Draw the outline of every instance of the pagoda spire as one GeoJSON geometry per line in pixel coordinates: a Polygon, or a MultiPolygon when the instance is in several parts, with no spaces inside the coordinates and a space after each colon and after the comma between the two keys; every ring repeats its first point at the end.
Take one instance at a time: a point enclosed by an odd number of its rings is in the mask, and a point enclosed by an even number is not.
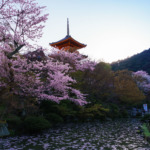
{"type": "Polygon", "coordinates": [[[67,36],[69,36],[69,19],[67,17],[67,36]]]}
{"type": "Polygon", "coordinates": [[[86,47],[86,45],[77,41],[73,38],[70,36],[69,29],[69,18],[67,18],[67,35],[62,39],[56,42],[50,43],[51,46],[60,49],[58,50],[63,50],[71,52],[77,52],[78,54],[78,51],[76,50],[86,47]]]}

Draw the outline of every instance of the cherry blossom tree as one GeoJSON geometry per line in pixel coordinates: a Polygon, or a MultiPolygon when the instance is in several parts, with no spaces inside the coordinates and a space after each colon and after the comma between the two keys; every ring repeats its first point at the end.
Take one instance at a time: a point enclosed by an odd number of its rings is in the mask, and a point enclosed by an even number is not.
{"type": "Polygon", "coordinates": [[[144,91],[144,93],[148,93],[150,90],[150,75],[148,75],[148,73],[144,71],[141,70],[133,73],[133,77],[134,77],[136,81],[138,86],[139,86],[140,89],[144,91]]]}
{"type": "MultiPolygon", "coordinates": [[[[37,101],[44,100],[50,100],[59,103],[61,100],[68,99],[80,105],[83,105],[87,103],[85,100],[85,95],[78,90],[71,87],[72,83],[77,82],[71,78],[68,74],[69,70],[73,70],[71,65],[55,59],[49,58],[39,61],[36,60],[32,61],[29,59],[22,56],[18,53],[21,49],[26,50],[24,49],[33,47],[33,43],[30,41],[35,41],[42,36],[42,30],[44,26],[43,24],[47,19],[48,15],[42,12],[45,7],[41,7],[33,0],[2,0],[0,3],[0,71],[0,91],[6,88],[5,94],[9,93],[17,95],[26,98],[31,97],[35,97],[37,101]]],[[[76,69],[82,69],[87,67],[86,63],[81,63],[80,55],[76,56],[73,53],[74,57],[70,58],[74,63],[76,69]]],[[[93,67],[90,64],[89,67],[93,67]]]]}
{"type": "Polygon", "coordinates": [[[63,64],[59,62],[54,62],[50,59],[48,59],[42,62],[36,61],[32,61],[29,63],[26,58],[21,58],[21,56],[18,56],[14,59],[8,59],[5,55],[1,55],[0,64],[0,68],[2,68],[2,71],[0,75],[0,89],[10,87],[12,88],[7,92],[11,93],[24,97],[36,97],[37,100],[50,100],[59,103],[61,100],[68,99],[76,103],[77,104],[82,105],[87,103],[85,100],[85,95],[80,92],[80,91],[75,89],[71,87],[71,84],[77,82],[67,75],[68,71],[70,68],[67,64],[63,64]]]}
{"type": "Polygon", "coordinates": [[[34,1],[36,0],[2,0],[0,3],[0,49],[5,51],[7,52],[7,56],[10,58],[15,54],[19,52],[19,50],[23,48],[24,47],[33,47],[33,41],[35,41],[41,37],[42,35],[42,29],[44,28],[44,24],[47,19],[48,15],[49,14],[43,14],[43,11],[45,7],[38,6],[38,4],[34,1]],[[32,40],[32,45],[31,43],[32,40]]]}
{"type": "Polygon", "coordinates": [[[50,57],[56,60],[56,61],[63,62],[65,64],[69,64],[70,68],[71,66],[70,71],[75,71],[79,70],[84,71],[86,69],[88,69],[93,70],[96,64],[96,62],[90,60],[83,55],[78,53],[71,53],[67,51],[61,50],[55,50],[57,49],[53,50],[51,54],[48,56],[50,57]]]}
{"type": "Polygon", "coordinates": [[[6,81],[9,82],[8,78],[10,78],[7,76],[10,76],[10,71],[9,73],[10,70],[8,60],[6,56],[5,57],[4,53],[0,52],[0,89],[4,88],[4,86],[5,88],[7,84],[5,83],[6,81]]]}

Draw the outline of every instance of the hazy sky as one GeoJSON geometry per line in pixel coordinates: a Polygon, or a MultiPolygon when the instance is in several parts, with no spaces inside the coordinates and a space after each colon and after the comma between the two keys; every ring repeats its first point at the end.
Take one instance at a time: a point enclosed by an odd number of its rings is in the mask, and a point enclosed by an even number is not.
{"type": "Polygon", "coordinates": [[[118,61],[117,60],[126,58],[142,51],[150,47],[150,0],[36,0],[40,5],[47,6],[46,11],[49,15],[49,18],[47,22],[45,27],[43,36],[39,44],[40,44],[50,49],[49,43],[58,41],[66,36],[67,32],[67,18],[69,18],[70,30],[70,34],[73,38],[82,43],[87,44],[87,48],[80,49],[80,53],[86,54],[91,58],[97,60],[103,60],[106,62],[118,61]]]}

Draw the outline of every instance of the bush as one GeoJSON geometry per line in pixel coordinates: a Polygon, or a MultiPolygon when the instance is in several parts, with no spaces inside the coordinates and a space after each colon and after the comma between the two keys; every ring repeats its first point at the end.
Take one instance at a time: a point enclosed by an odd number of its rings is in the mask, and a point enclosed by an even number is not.
{"type": "Polygon", "coordinates": [[[20,129],[22,124],[22,120],[17,116],[13,115],[9,115],[6,119],[6,120],[8,124],[8,128],[11,129],[16,130],[20,129]]]}
{"type": "Polygon", "coordinates": [[[51,127],[51,123],[50,125],[49,121],[42,117],[30,116],[26,118],[23,123],[24,131],[25,132],[30,133],[34,133],[41,132],[43,130],[47,129],[51,127]]]}
{"type": "Polygon", "coordinates": [[[58,110],[57,109],[58,104],[54,102],[46,100],[43,100],[40,104],[40,108],[42,111],[43,112],[45,113],[43,114],[52,113],[50,112],[55,112],[55,114],[58,110]]]}
{"type": "Polygon", "coordinates": [[[150,132],[148,128],[145,123],[144,123],[141,128],[142,128],[143,132],[145,137],[150,137],[150,132]]]}
{"type": "Polygon", "coordinates": [[[62,123],[64,121],[62,117],[54,113],[50,113],[46,115],[46,119],[50,121],[50,122],[55,124],[58,123],[62,123]]]}
{"type": "Polygon", "coordinates": [[[141,121],[146,122],[148,122],[150,119],[150,114],[146,114],[142,117],[141,121]]]}
{"type": "Polygon", "coordinates": [[[80,107],[77,105],[76,105],[72,102],[68,100],[63,100],[58,104],[54,102],[48,101],[44,100],[46,101],[42,101],[40,105],[40,108],[42,112],[46,115],[50,113],[50,114],[53,113],[54,113],[64,118],[69,115],[74,116],[76,115],[76,112],[80,110],[80,107]]]}
{"type": "Polygon", "coordinates": [[[142,115],[139,111],[136,115],[137,118],[141,117],[142,115]]]}
{"type": "Polygon", "coordinates": [[[92,121],[94,118],[94,114],[85,112],[84,110],[81,110],[78,115],[79,120],[82,121],[92,121]]]}
{"type": "Polygon", "coordinates": [[[79,112],[79,116],[80,120],[84,121],[85,120],[91,120],[96,119],[105,120],[108,112],[109,112],[109,109],[105,108],[100,104],[95,104],[92,106],[90,106],[86,108],[81,109],[79,112]]]}
{"type": "Polygon", "coordinates": [[[128,111],[124,109],[124,110],[121,111],[122,117],[125,118],[129,117],[128,111]]]}
{"type": "Polygon", "coordinates": [[[112,118],[113,119],[117,118],[121,118],[122,116],[118,106],[115,104],[111,104],[109,107],[110,111],[108,117],[112,118]]]}

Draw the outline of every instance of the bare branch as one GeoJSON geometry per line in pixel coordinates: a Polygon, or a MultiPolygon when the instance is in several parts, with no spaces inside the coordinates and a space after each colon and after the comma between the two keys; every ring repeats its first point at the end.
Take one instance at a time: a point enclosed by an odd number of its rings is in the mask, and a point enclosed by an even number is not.
{"type": "Polygon", "coordinates": [[[7,56],[9,59],[13,57],[12,56],[19,52],[20,49],[24,46],[26,45],[24,44],[23,44],[18,47],[12,52],[8,54],[7,55],[7,56]]]}

